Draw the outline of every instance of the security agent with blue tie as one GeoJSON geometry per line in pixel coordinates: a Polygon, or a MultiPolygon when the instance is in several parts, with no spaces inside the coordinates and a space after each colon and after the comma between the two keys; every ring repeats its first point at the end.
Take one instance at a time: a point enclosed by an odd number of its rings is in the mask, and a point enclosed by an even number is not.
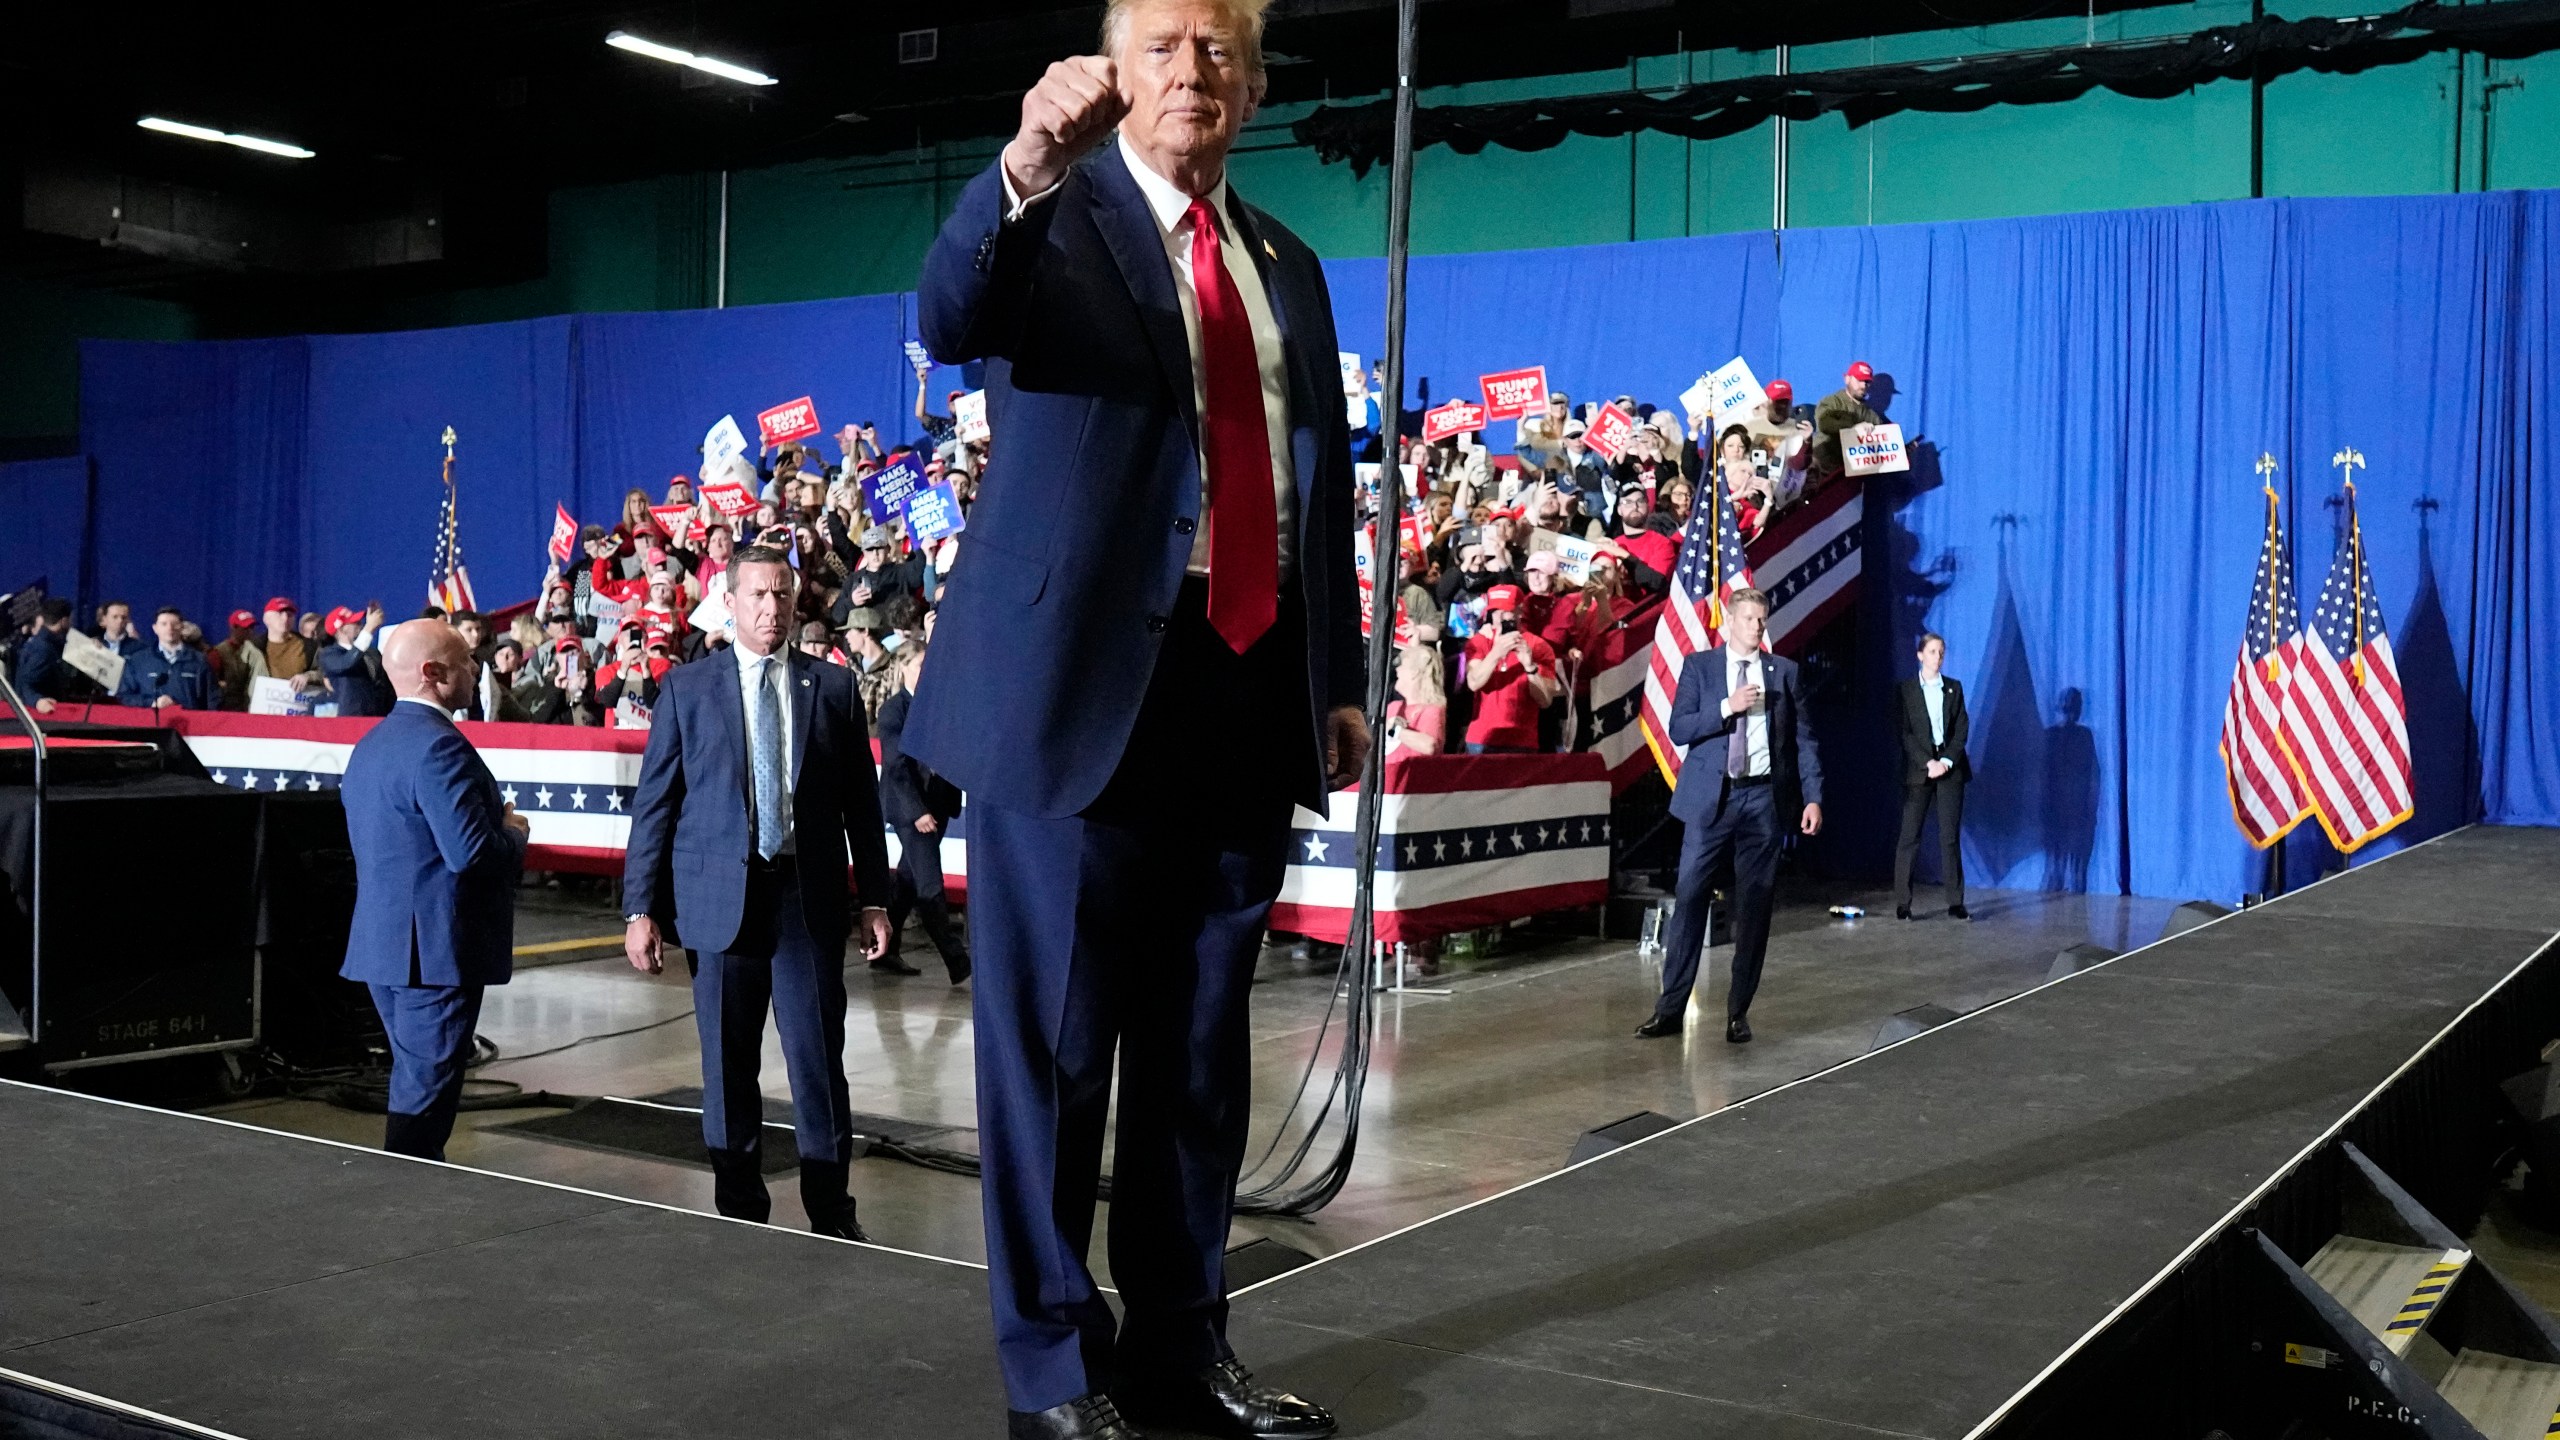
{"type": "Polygon", "coordinates": [[[1762,591],[1736,590],[1725,604],[1723,648],[1692,653],[1684,664],[1668,729],[1672,742],[1687,748],[1670,807],[1685,829],[1656,1013],[1634,1032],[1641,1038],[1680,1035],[1706,938],[1712,878],[1730,862],[1733,948],[1726,1040],[1743,1044],[1753,1037],[1746,1015],[1757,987],[1768,942],[1777,862],[1785,832],[1819,833],[1822,776],[1793,661],[1762,650],[1770,604],[1762,591]]]}
{"type": "Polygon", "coordinates": [[[793,1098],[802,1202],[813,1233],[865,1241],[849,1191],[851,1115],[842,1059],[845,1036],[845,950],[854,915],[845,880],[851,870],[870,958],[888,949],[891,884],[867,724],[852,672],[798,653],[784,643],[798,579],[782,551],[756,545],[737,552],[728,571],[737,643],[667,673],[659,691],[632,808],[624,877],[627,957],[636,968],[658,974],[667,940],[690,947],[704,1078],[703,1125],[721,1215],[762,1223],[771,1213],[761,1166],[763,1099],[758,1078],[767,1006],[779,1029],[793,1098]]]}
{"type": "Polygon", "coordinates": [[[357,874],[357,894],[342,977],[367,984],[390,1041],[392,1057],[385,1150],[440,1161],[452,1129],[484,987],[511,979],[514,888],[522,870],[529,825],[503,800],[486,766],[450,717],[467,700],[476,670],[461,636],[439,620],[421,619],[396,627],[384,643],[384,663],[399,700],[350,752],[340,787],[357,874]]]}
{"type": "Polygon", "coordinates": [[[1354,489],[1330,303],[1314,253],[1228,187],[1227,152],[1263,93],[1259,6],[1240,0],[1112,0],[1099,54],[1059,61],[1023,100],[1021,128],[995,164],[965,188],[927,260],[918,293],[922,338],[946,364],[984,359],[991,426],[1016,440],[973,510],[903,748],[967,793],[979,1115],[991,1303],[1013,1437],[1127,1437],[1133,1420],[1217,1435],[1326,1435],[1334,1425],[1324,1408],[1256,1381],[1227,1344],[1223,1259],[1249,1115],[1250,989],[1265,922],[1286,870],[1290,812],[1358,773],[1368,746],[1352,556],[1354,489]],[[1123,1314],[1116,1319],[1086,1263],[1116,1063],[1119,1078],[1108,1252],[1123,1314]]]}

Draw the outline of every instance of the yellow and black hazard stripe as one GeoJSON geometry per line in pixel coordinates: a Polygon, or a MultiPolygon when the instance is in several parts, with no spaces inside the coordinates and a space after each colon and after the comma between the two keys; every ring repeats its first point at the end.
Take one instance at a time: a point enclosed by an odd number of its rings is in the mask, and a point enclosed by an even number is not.
{"type": "Polygon", "coordinates": [[[2409,1337],[2420,1331],[2430,1318],[2455,1278],[2465,1266],[2469,1257],[2461,1252],[2449,1252],[2448,1257],[2433,1265],[2386,1327],[2387,1337],[2409,1337]]]}

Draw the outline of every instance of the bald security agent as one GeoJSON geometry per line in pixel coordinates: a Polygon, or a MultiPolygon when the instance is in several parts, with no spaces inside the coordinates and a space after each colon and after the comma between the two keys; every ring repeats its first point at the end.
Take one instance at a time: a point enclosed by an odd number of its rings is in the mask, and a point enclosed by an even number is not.
{"type": "Polygon", "coordinates": [[[973,510],[902,747],[968,795],[975,1046],[990,1294],[1012,1437],[1127,1437],[1143,1422],[1214,1435],[1319,1436],[1335,1428],[1324,1408],[1257,1382],[1227,1344],[1224,1254],[1249,1113],[1249,992],[1265,920],[1285,874],[1290,811],[1358,775],[1369,742],[1351,552],[1353,481],[1330,300],[1314,253],[1229,188],[1225,157],[1263,94],[1260,4],[1116,0],[1105,10],[1103,52],[1056,62],[1023,101],[1021,128],[994,165],[966,186],[926,262],[918,298],[923,339],[944,363],[985,362],[991,426],[1015,442],[973,510]],[[1116,1319],[1085,1262],[1117,1058],[1119,1084],[1108,1254],[1123,1314],[1116,1319]]]}
{"type": "Polygon", "coordinates": [[[488,768],[455,726],[451,713],[467,701],[476,671],[462,637],[439,620],[421,619],[397,626],[384,641],[383,661],[397,701],[353,748],[339,787],[357,870],[357,897],[341,976],[368,985],[393,1051],[385,1150],[440,1161],[454,1122],[484,988],[511,979],[514,890],[523,868],[529,824],[503,801],[488,768]]]}
{"type": "Polygon", "coordinates": [[[763,1097],[758,1077],[768,1005],[780,1036],[793,1099],[802,1206],[813,1233],[864,1241],[849,1188],[851,1114],[842,1057],[845,1040],[845,949],[856,916],[846,876],[854,876],[869,957],[886,953],[891,882],[867,724],[853,674],[784,643],[799,579],[780,550],[753,546],[737,551],[728,570],[736,643],[668,671],[661,681],[632,807],[624,876],[627,957],[636,968],[657,974],[667,940],[690,947],[703,1070],[703,1129],[721,1215],[762,1223],[771,1205],[762,1170],[763,1097]]]}

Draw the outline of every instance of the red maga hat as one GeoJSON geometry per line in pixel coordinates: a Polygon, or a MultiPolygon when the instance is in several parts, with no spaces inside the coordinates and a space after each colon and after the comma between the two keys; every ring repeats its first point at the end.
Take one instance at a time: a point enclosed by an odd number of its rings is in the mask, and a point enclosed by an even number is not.
{"type": "Polygon", "coordinates": [[[1858,380],[1863,382],[1872,380],[1874,372],[1870,364],[1862,360],[1851,363],[1845,374],[1845,378],[1858,380]]]}
{"type": "Polygon", "coordinates": [[[1773,401],[1791,401],[1793,393],[1791,383],[1783,378],[1770,381],[1765,388],[1766,397],[1773,401]]]}
{"type": "Polygon", "coordinates": [[[1487,590],[1486,599],[1489,611],[1516,611],[1521,592],[1518,586],[1505,584],[1494,586],[1487,590]]]}
{"type": "Polygon", "coordinates": [[[252,629],[258,622],[258,616],[244,608],[231,612],[229,619],[230,626],[234,629],[252,629]]]}
{"type": "Polygon", "coordinates": [[[298,608],[291,599],[281,596],[270,598],[263,609],[267,612],[278,612],[295,613],[298,608]]]}

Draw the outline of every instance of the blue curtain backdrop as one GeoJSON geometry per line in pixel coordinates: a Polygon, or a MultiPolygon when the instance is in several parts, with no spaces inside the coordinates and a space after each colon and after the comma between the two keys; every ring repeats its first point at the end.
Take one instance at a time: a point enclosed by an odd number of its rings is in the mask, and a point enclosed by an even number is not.
{"type": "MultiPolygon", "coordinates": [[[[2258,862],[2231,825],[2214,742],[2261,532],[2255,457],[2276,456],[2303,584],[2315,587],[2337,536],[2335,450],[2356,446],[2370,559],[2411,702],[2419,813],[2374,855],[2473,819],[2560,824],[2560,660],[2545,633],[2560,614],[2560,486],[2531,443],[2556,410],[2552,281],[2560,194],[2511,192],[2481,196],[2248,202],[2000,221],[1702,238],[1550,251],[1426,257],[1413,261],[1407,404],[1473,392],[1480,373],[1538,363],[1577,400],[1624,393],[1659,404],[1737,352],[1811,402],[1856,358],[1876,366],[1881,407],[1914,439],[1914,472],[1872,486],[1857,660],[1820,707],[1832,790],[1829,861],[1869,872],[1887,855],[1896,796],[1883,701],[1922,628],[1942,632],[1974,699],[1977,777],[1965,831],[1976,883],[2227,899],[2258,885],[2258,862]]],[[[827,426],[867,419],[910,430],[912,296],[740,310],[584,317],[422,334],[84,347],[82,434],[98,475],[92,519],[41,533],[90,538],[100,588],[212,612],[286,590],[310,605],[383,597],[399,608],[423,586],[436,500],[434,433],[460,429],[464,540],[485,600],[530,593],[555,498],[586,518],[610,519],[623,489],[688,469],[707,424],[810,392],[827,426]]],[[[1343,345],[1374,356],[1382,329],[1383,263],[1328,265],[1343,345]]],[[[2291,850],[2296,884],[2336,859],[2307,825],[2291,850]]],[[[70,487],[47,487],[44,505],[77,505],[70,487]]]]}

